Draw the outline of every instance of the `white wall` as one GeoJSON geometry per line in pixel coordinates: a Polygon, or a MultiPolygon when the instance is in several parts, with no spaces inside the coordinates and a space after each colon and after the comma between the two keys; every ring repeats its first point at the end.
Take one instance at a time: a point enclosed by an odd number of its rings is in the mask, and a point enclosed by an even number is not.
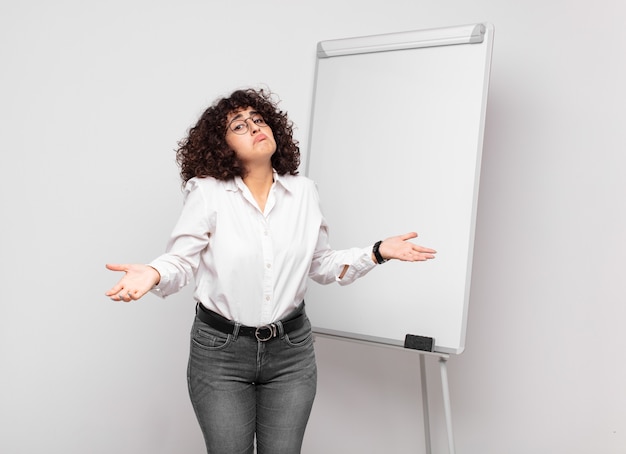
{"type": "MultiPolygon", "coordinates": [[[[265,84],[278,93],[298,128],[297,134],[306,153],[316,43],[320,40],[487,21],[496,27],[476,244],[473,289],[465,353],[450,360],[449,369],[456,443],[458,453],[626,453],[625,286],[623,258],[626,254],[625,164],[626,46],[625,3],[605,0],[591,4],[538,0],[503,2],[497,0],[432,2],[423,0],[280,2],[229,2],[113,0],[102,2],[40,0],[0,5],[0,196],[2,209],[0,335],[0,453],[202,453],[204,448],[186,393],[187,336],[194,310],[189,289],[163,302],[152,296],[131,305],[111,303],[102,294],[117,278],[103,267],[109,261],[146,261],[161,253],[181,204],[173,149],[210,100],[241,86],[265,84]]],[[[318,339],[319,393],[305,441],[304,453],[423,453],[417,357],[400,351],[318,339]]],[[[435,451],[446,452],[437,363],[428,361],[435,451]]]]}

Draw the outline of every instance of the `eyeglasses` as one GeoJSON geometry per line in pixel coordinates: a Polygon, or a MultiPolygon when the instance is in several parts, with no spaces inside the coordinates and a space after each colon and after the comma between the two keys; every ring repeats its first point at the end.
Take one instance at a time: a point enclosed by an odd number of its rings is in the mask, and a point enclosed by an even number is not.
{"type": "Polygon", "coordinates": [[[248,124],[248,120],[252,121],[254,125],[261,127],[266,127],[267,125],[264,119],[260,114],[255,113],[244,119],[239,118],[235,119],[229,123],[228,128],[234,133],[240,135],[247,133],[249,130],[248,124]]]}

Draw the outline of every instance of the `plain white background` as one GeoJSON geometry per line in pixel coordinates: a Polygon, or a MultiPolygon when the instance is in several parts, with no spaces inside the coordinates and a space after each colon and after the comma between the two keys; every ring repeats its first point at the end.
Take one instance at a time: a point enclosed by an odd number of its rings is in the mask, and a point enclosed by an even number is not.
{"type": "MultiPolygon", "coordinates": [[[[625,163],[626,47],[625,4],[616,0],[582,3],[561,1],[386,1],[246,2],[112,0],[107,2],[34,0],[0,5],[0,189],[2,220],[0,243],[0,451],[4,453],[202,453],[203,445],[187,395],[185,374],[188,337],[193,311],[190,288],[164,302],[152,296],[131,305],[111,303],[103,294],[118,277],[104,269],[104,262],[144,262],[161,253],[180,208],[181,199],[173,149],[209,102],[237,87],[265,84],[282,97],[284,107],[298,126],[297,134],[306,155],[316,44],[321,40],[489,21],[496,27],[481,183],[472,296],[465,353],[451,359],[449,369],[457,452],[462,453],[626,453],[625,285],[623,260],[626,255],[625,163]]],[[[318,338],[319,393],[305,441],[304,453],[418,453],[424,451],[416,355],[318,338]]],[[[436,363],[428,362],[435,451],[446,452],[436,363]]],[[[382,162],[381,171],[393,172],[394,163],[382,162]]]]}

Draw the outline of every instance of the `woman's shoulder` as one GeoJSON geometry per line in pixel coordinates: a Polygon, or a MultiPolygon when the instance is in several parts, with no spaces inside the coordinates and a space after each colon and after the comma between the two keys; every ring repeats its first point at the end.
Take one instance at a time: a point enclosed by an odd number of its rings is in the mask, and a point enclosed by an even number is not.
{"type": "Polygon", "coordinates": [[[186,182],[183,189],[183,198],[186,200],[192,197],[199,197],[212,206],[216,204],[230,193],[237,191],[237,186],[233,180],[221,180],[211,177],[193,177],[186,182]]]}
{"type": "Polygon", "coordinates": [[[210,190],[218,188],[227,187],[235,184],[233,181],[229,181],[219,180],[213,177],[208,176],[206,177],[194,177],[190,179],[186,182],[184,186],[186,191],[190,191],[196,189],[206,190],[210,190]]]}

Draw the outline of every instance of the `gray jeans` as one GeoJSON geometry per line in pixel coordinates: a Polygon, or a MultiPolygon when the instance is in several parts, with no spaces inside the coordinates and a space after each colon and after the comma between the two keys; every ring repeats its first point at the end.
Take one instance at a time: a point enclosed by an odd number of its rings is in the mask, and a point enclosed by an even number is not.
{"type": "Polygon", "coordinates": [[[267,342],[261,342],[254,338],[222,333],[210,327],[196,317],[192,329],[188,376],[190,398],[203,434],[209,454],[252,454],[256,435],[257,454],[299,454],[316,391],[317,370],[310,322],[306,319],[303,327],[288,334],[284,333],[282,324],[278,323],[279,336],[267,342]]]}

